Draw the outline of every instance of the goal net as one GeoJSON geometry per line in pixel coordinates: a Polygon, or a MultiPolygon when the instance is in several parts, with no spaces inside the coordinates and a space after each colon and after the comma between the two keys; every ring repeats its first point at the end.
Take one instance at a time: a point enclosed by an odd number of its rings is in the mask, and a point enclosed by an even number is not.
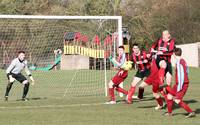
{"type": "MultiPolygon", "coordinates": [[[[0,18],[0,68],[0,78],[3,83],[6,83],[1,86],[2,90],[6,87],[7,81],[5,70],[14,58],[17,57],[17,52],[23,49],[26,53],[26,57],[30,69],[36,82],[35,86],[30,89],[29,97],[39,97],[37,96],[52,97],[93,96],[102,96],[107,95],[107,84],[115,71],[108,58],[111,55],[116,55],[116,47],[120,44],[121,38],[119,32],[121,32],[121,17],[117,16],[108,16],[104,17],[98,16],[45,16],[27,16],[1,15],[0,18]]],[[[11,95],[22,96],[19,94],[14,94],[21,90],[21,86],[15,83],[14,90],[11,90],[11,95]]]]}

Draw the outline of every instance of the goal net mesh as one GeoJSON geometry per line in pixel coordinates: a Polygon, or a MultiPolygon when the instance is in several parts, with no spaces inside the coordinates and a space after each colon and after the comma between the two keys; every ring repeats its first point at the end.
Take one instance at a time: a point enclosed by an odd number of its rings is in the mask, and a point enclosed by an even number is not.
{"type": "MultiPolygon", "coordinates": [[[[118,20],[104,19],[58,19],[0,19],[0,69],[1,67],[0,76],[1,81],[6,84],[1,84],[1,89],[4,90],[8,81],[6,77],[5,71],[13,59],[17,57],[17,52],[23,49],[26,53],[26,58],[28,61],[29,68],[31,71],[35,80],[35,86],[30,87],[29,97],[37,97],[42,96],[52,98],[56,97],[89,96],[101,96],[105,95],[105,82],[109,82],[114,72],[113,67],[108,58],[111,55],[115,56],[118,41],[118,37],[116,34],[118,27],[118,20]]],[[[10,94],[20,98],[21,85],[15,84],[10,94]]]]}

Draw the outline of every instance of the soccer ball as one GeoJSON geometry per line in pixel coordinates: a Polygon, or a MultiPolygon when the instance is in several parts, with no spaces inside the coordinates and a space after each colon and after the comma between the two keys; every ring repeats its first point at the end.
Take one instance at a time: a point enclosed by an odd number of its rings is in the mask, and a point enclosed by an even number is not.
{"type": "Polygon", "coordinates": [[[130,70],[132,67],[132,63],[134,62],[130,61],[126,61],[122,66],[123,69],[126,70],[130,70]]]}

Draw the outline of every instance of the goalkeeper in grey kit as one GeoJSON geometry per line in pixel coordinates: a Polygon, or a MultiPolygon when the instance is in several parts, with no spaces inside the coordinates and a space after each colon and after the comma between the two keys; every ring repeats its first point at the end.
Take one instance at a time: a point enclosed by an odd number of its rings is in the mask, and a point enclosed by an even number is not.
{"type": "Polygon", "coordinates": [[[25,101],[27,101],[26,96],[29,90],[29,84],[30,84],[26,77],[21,73],[24,68],[26,73],[27,74],[32,82],[32,85],[34,85],[34,80],[28,68],[27,64],[27,60],[25,60],[25,52],[23,51],[19,51],[18,53],[18,57],[12,60],[11,64],[9,66],[6,71],[8,80],[8,83],[6,88],[5,97],[5,101],[9,100],[8,99],[9,93],[15,80],[16,80],[23,84],[24,87],[23,90],[22,100],[25,101]]]}

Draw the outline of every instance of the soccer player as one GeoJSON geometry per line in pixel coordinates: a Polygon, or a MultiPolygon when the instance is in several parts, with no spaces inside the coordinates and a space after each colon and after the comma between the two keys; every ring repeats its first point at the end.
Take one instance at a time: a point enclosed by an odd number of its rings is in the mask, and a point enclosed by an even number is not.
{"type": "Polygon", "coordinates": [[[9,93],[14,82],[16,80],[23,84],[24,87],[23,90],[22,100],[25,101],[27,101],[26,96],[29,90],[29,82],[25,76],[21,73],[24,68],[26,73],[27,74],[32,82],[32,85],[34,85],[34,80],[28,68],[27,64],[27,60],[25,60],[25,52],[23,51],[19,51],[18,53],[18,57],[13,60],[12,61],[10,65],[9,66],[6,71],[8,80],[8,82],[5,94],[5,101],[9,100],[8,99],[9,93]]]}
{"type": "Polygon", "coordinates": [[[165,93],[161,88],[160,90],[159,86],[162,86],[164,82],[164,78],[166,75],[166,81],[167,85],[170,85],[171,83],[172,76],[172,72],[171,57],[173,53],[175,41],[175,39],[171,38],[171,36],[168,30],[166,30],[162,32],[162,37],[152,45],[151,50],[151,54],[154,53],[156,53],[155,57],[152,60],[151,72],[148,78],[139,86],[140,88],[145,87],[149,85],[153,85],[152,86],[153,95],[158,103],[157,107],[155,107],[156,110],[161,109],[163,106],[163,101],[159,94],[159,91],[164,97],[166,101],[166,97],[167,98],[165,93]]]}
{"type": "MultiPolygon", "coordinates": [[[[133,61],[136,65],[138,70],[137,71],[135,75],[131,84],[131,88],[129,90],[127,97],[127,102],[128,104],[132,103],[132,97],[134,94],[136,85],[142,80],[150,74],[150,54],[148,54],[144,51],[140,51],[138,44],[133,44],[133,46],[132,51],[133,51],[132,55],[132,59],[133,61]]],[[[138,96],[139,99],[143,99],[144,88],[140,86],[138,96]]]]}
{"type": "Polygon", "coordinates": [[[125,90],[118,85],[121,84],[125,79],[128,75],[128,71],[123,69],[122,68],[123,65],[126,61],[126,56],[124,51],[124,47],[123,46],[119,46],[118,49],[118,59],[116,60],[112,58],[111,60],[119,69],[118,73],[114,76],[108,84],[109,90],[110,101],[106,102],[106,104],[116,104],[115,96],[114,93],[114,89],[116,89],[116,91],[120,92],[126,95],[128,94],[128,91],[125,90]]]}
{"type": "Polygon", "coordinates": [[[158,69],[156,63],[155,57],[152,58],[152,59],[150,71],[150,75],[139,85],[139,88],[144,88],[148,86],[152,85],[152,89],[153,95],[155,98],[158,104],[155,108],[155,110],[158,110],[163,108],[163,101],[160,95],[159,94],[160,90],[161,91],[159,87],[160,87],[160,79],[158,78],[159,74],[158,73],[158,69]]]}
{"type": "Polygon", "coordinates": [[[166,30],[162,32],[162,36],[159,40],[154,43],[151,49],[151,52],[156,52],[157,54],[156,60],[156,64],[158,68],[159,72],[158,70],[159,77],[158,75],[160,82],[160,84],[163,84],[164,82],[164,78],[166,74],[166,82],[169,86],[170,85],[172,77],[172,72],[171,57],[173,53],[175,41],[175,39],[171,38],[171,36],[168,30],[166,30]]]}
{"type": "Polygon", "coordinates": [[[183,98],[187,91],[189,84],[188,73],[188,69],[186,61],[181,57],[182,53],[182,52],[181,48],[176,48],[174,52],[174,56],[176,60],[175,73],[175,85],[171,89],[170,86],[167,86],[166,88],[168,91],[169,92],[167,96],[167,106],[168,112],[164,114],[166,115],[164,116],[172,116],[172,109],[174,101],[176,103],[188,112],[189,114],[186,116],[187,118],[195,116],[195,112],[193,112],[191,108],[185,103],[183,102],[183,98]]]}

